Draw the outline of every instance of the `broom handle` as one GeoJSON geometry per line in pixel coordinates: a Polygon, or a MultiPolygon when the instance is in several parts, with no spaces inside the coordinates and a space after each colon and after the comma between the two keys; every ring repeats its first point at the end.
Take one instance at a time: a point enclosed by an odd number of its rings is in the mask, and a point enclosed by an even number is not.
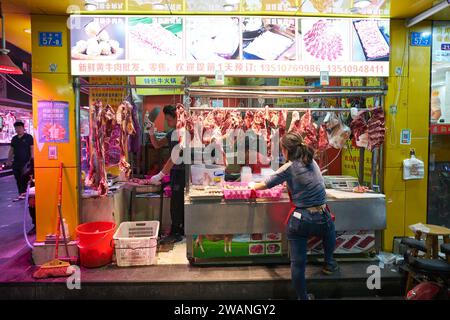
{"type": "Polygon", "coordinates": [[[55,255],[55,259],[58,259],[59,245],[60,230],[61,224],[61,212],[60,208],[61,208],[62,188],[62,161],[60,164],[59,171],[58,190],[58,201],[57,205],[58,213],[57,223],[56,238],[55,255]]]}
{"type": "Polygon", "coordinates": [[[60,166],[59,186],[58,202],[59,220],[59,224],[61,228],[63,236],[66,255],[67,258],[69,258],[69,253],[65,228],[63,220],[62,209],[62,190],[63,186],[62,185],[63,167],[63,163],[61,161],[60,166]]]}

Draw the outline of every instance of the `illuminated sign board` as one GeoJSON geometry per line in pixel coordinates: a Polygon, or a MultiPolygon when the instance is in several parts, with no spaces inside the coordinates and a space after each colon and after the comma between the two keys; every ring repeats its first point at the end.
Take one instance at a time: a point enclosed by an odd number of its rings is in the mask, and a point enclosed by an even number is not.
{"type": "Polygon", "coordinates": [[[71,29],[71,58],[73,75],[128,75],[163,76],[199,75],[212,76],[222,72],[225,76],[319,76],[321,71],[328,71],[330,76],[386,77],[389,75],[389,19],[349,19],[276,17],[214,16],[166,16],[162,17],[136,16],[72,16],[72,26],[77,26],[71,29]]]}

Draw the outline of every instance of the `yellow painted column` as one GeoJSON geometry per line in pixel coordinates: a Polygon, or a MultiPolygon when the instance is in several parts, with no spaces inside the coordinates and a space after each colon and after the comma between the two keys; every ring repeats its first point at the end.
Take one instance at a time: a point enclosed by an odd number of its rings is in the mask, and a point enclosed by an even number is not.
{"type": "Polygon", "coordinates": [[[75,239],[75,228],[78,224],[78,180],[76,152],[75,111],[75,103],[70,72],[70,50],[69,33],[66,24],[67,17],[61,16],[31,15],[32,35],[32,61],[33,71],[32,75],[33,103],[33,117],[34,127],[38,129],[38,100],[44,100],[65,101],[69,102],[69,143],[47,143],[39,145],[35,135],[34,153],[35,157],[37,236],[36,241],[40,242],[44,241],[47,234],[55,234],[57,226],[57,211],[58,189],[59,163],[63,161],[63,182],[62,213],[68,224],[71,237],[75,239]],[[39,45],[39,32],[62,32],[62,47],[43,47],[39,45]],[[57,160],[49,160],[48,153],[49,146],[57,146],[57,160]]]}
{"type": "Polygon", "coordinates": [[[426,223],[427,205],[428,157],[430,80],[431,47],[410,47],[409,42],[409,32],[431,32],[431,23],[424,22],[408,30],[404,25],[404,20],[391,20],[391,51],[390,74],[388,81],[389,88],[385,106],[387,131],[384,151],[384,160],[385,190],[387,205],[387,229],[384,235],[384,250],[392,251],[394,238],[411,235],[409,225],[421,222],[426,223]],[[404,159],[409,158],[409,153],[412,148],[416,150],[416,157],[425,162],[425,178],[421,180],[404,181],[402,176],[404,159]],[[402,129],[410,129],[412,134],[411,145],[400,145],[400,135],[402,129]],[[390,107],[397,105],[397,114],[390,113],[390,107]],[[397,74],[397,68],[403,68],[401,74],[397,74]]]}

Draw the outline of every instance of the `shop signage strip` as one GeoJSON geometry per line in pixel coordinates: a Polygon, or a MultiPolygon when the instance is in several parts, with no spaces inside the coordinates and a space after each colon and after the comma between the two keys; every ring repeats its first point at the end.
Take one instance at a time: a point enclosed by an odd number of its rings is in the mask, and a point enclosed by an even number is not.
{"type": "Polygon", "coordinates": [[[347,63],[343,62],[331,64],[325,63],[317,63],[287,62],[277,61],[273,62],[255,61],[229,61],[224,63],[220,62],[166,62],[156,63],[129,61],[115,62],[100,62],[78,61],[74,60],[72,63],[72,74],[89,76],[102,75],[147,75],[151,76],[155,75],[215,75],[217,70],[224,72],[226,76],[241,76],[245,75],[260,76],[318,76],[322,70],[329,70],[330,76],[386,77],[389,71],[388,66],[382,62],[368,64],[361,62],[357,62],[347,63]]]}
{"type": "Polygon", "coordinates": [[[385,19],[334,19],[320,18],[209,16],[172,17],[136,16],[72,16],[71,44],[72,75],[146,75],[150,76],[215,75],[219,72],[227,76],[319,76],[321,71],[329,72],[329,76],[385,77],[389,75],[389,21],[385,19]]]}

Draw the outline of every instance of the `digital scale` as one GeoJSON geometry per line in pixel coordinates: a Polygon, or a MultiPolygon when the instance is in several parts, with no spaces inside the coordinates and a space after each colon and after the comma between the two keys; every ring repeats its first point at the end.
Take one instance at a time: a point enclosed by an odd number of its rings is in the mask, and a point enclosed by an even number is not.
{"type": "Polygon", "coordinates": [[[345,190],[352,190],[359,185],[358,179],[354,177],[350,176],[323,176],[326,188],[330,189],[345,190]]]}

